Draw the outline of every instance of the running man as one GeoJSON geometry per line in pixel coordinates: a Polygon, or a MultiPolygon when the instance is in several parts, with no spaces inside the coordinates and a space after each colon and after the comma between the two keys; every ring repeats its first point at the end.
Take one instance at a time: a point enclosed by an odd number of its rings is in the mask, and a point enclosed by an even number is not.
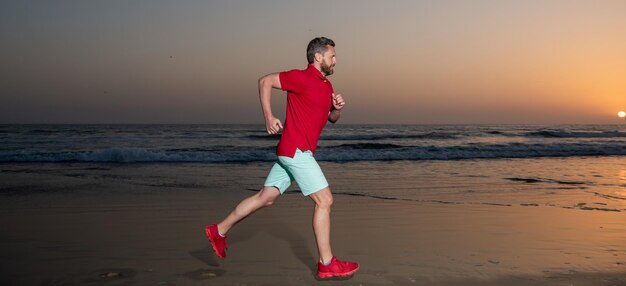
{"type": "Polygon", "coordinates": [[[318,269],[317,275],[321,278],[348,276],[360,269],[357,263],[338,260],[332,253],[330,242],[330,215],[333,196],[323,173],[313,156],[316,150],[318,140],[327,121],[334,123],[338,121],[345,103],[340,94],[335,94],[331,82],[325,77],[332,74],[336,63],[334,43],[331,39],[320,37],[310,41],[307,48],[307,59],[309,64],[305,70],[294,70],[266,75],[259,80],[259,96],[265,119],[266,129],[269,134],[276,134],[283,129],[277,148],[277,161],[270,171],[262,189],[255,194],[241,201],[223,221],[206,227],[205,231],[217,256],[223,260],[226,256],[226,235],[233,226],[260,208],[269,206],[290,187],[291,183],[295,180],[304,195],[314,200],[313,227],[319,254],[318,269]],[[280,89],[287,92],[287,107],[284,128],[280,120],[273,115],[271,105],[272,88],[280,89]]]}

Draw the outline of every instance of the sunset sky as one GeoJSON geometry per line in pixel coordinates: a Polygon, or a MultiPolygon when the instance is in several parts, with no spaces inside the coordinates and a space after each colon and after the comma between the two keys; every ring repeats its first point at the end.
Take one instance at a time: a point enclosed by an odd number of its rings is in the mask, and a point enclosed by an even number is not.
{"type": "MultiPolygon", "coordinates": [[[[258,78],[267,73],[306,67],[306,44],[315,36],[326,36],[336,41],[337,65],[331,78],[336,92],[343,94],[347,104],[341,119],[345,123],[408,123],[412,124],[449,123],[624,123],[616,114],[626,106],[626,1],[236,1],[3,1],[0,5],[1,64],[0,77],[0,123],[263,123],[257,88],[258,78]]],[[[283,117],[285,104],[284,92],[274,91],[273,112],[283,117]]]]}

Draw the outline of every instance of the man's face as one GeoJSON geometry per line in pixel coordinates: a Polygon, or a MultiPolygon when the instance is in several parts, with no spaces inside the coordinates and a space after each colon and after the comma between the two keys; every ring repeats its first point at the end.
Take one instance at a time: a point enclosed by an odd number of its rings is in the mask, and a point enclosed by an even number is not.
{"type": "Polygon", "coordinates": [[[334,67],[336,63],[336,59],[335,48],[331,46],[327,46],[327,50],[326,51],[322,56],[321,65],[321,69],[322,73],[326,76],[332,75],[334,71],[334,67]]]}

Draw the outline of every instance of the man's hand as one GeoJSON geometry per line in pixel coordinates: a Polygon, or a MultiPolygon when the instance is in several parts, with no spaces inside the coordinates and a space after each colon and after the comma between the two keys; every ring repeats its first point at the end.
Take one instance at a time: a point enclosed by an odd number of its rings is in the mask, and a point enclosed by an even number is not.
{"type": "Polygon", "coordinates": [[[329,113],[328,120],[332,123],[334,123],[338,121],[340,117],[341,113],[341,109],[344,107],[345,103],[341,94],[336,94],[332,93],[332,103],[333,107],[331,111],[329,113]]]}
{"type": "Polygon", "coordinates": [[[277,134],[283,127],[281,121],[277,118],[272,116],[267,119],[266,120],[266,129],[269,134],[277,134]]]}
{"type": "Polygon", "coordinates": [[[341,94],[336,94],[336,96],[333,92],[332,97],[332,103],[335,110],[340,110],[344,107],[345,103],[341,94]]]}

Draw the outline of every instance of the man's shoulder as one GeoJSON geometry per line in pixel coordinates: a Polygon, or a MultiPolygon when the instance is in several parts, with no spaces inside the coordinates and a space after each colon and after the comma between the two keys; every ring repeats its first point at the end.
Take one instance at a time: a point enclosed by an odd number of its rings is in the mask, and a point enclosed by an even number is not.
{"type": "Polygon", "coordinates": [[[306,79],[310,77],[311,76],[309,72],[308,73],[306,69],[294,69],[286,71],[280,72],[279,76],[284,79],[286,79],[290,81],[298,81],[298,82],[306,79]]]}
{"type": "Polygon", "coordinates": [[[302,69],[294,68],[294,69],[283,71],[282,73],[299,74],[305,74],[306,70],[307,69],[302,69]]]}

